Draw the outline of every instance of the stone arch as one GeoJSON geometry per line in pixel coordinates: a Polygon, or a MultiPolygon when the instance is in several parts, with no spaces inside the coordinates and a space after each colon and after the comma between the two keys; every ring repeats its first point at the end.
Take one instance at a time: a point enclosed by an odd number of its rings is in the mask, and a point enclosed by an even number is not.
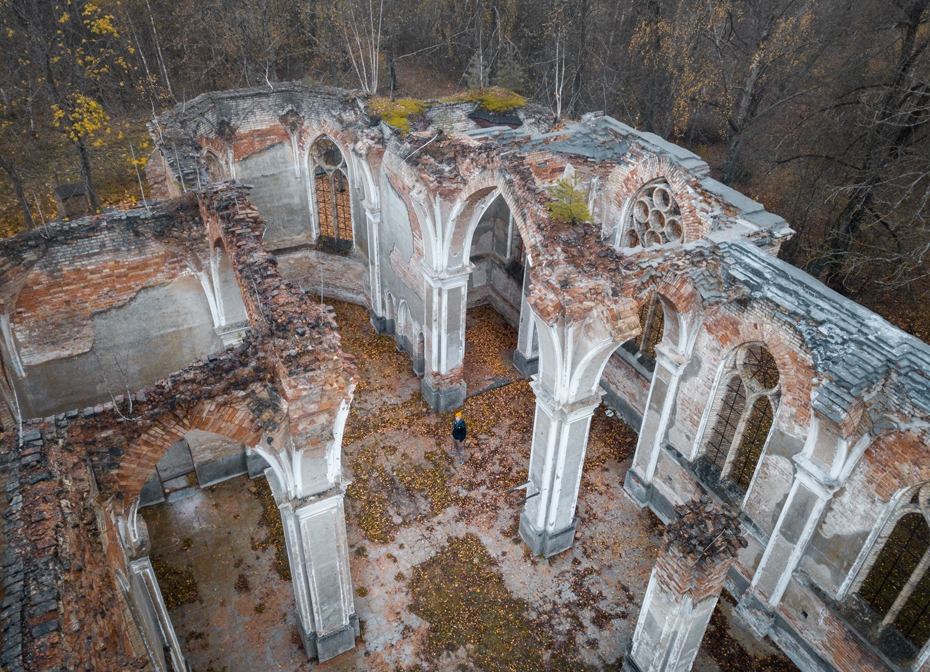
{"type": "Polygon", "coordinates": [[[499,194],[503,198],[512,216],[527,251],[534,250],[540,239],[540,235],[535,225],[527,214],[535,211],[536,206],[528,206],[517,194],[503,168],[484,171],[470,181],[461,192],[443,229],[441,255],[441,264],[445,269],[454,270],[465,266],[473,235],[479,223],[484,210],[492,204],[499,194]]]}
{"type": "Polygon", "coordinates": [[[246,406],[235,404],[226,404],[214,401],[203,401],[187,412],[179,409],[163,414],[140,436],[131,443],[121,461],[116,474],[116,489],[123,494],[124,505],[129,506],[139,497],[143,486],[173,442],[179,440],[193,428],[227,437],[240,442],[250,447],[259,444],[264,432],[257,419],[246,406]]]}
{"type": "Polygon", "coordinates": [[[918,600],[916,607],[924,616],[928,607],[926,593],[918,589],[918,584],[925,584],[930,567],[930,481],[925,480],[898,490],[874,525],[873,531],[861,552],[850,578],[848,592],[856,593],[861,601],[869,605],[882,619],[878,629],[882,630],[893,625],[903,627],[902,633],[918,648],[927,649],[928,628],[918,630],[918,642],[908,635],[908,627],[916,627],[913,598],[918,600]],[[913,556],[913,547],[906,552],[906,546],[912,546],[915,536],[922,547],[922,557],[913,556]],[[919,534],[912,533],[914,523],[923,528],[919,534]],[[899,567],[899,560],[910,554],[909,558],[899,567]]]}
{"type": "Polygon", "coordinates": [[[411,321],[411,315],[406,300],[400,299],[397,305],[396,310],[395,335],[399,337],[410,336],[412,332],[411,321]]]}
{"type": "Polygon", "coordinates": [[[783,371],[764,342],[753,341],[740,344],[729,351],[721,363],[700,431],[695,442],[691,460],[697,460],[696,469],[703,480],[713,485],[720,495],[742,508],[748,500],[768,450],[769,441],[782,407],[781,397],[784,386],[783,371]],[[750,366],[751,362],[766,360],[769,371],[775,366],[774,377],[761,367],[754,373],[750,366]]]}
{"type": "Polygon", "coordinates": [[[305,144],[303,159],[307,181],[308,203],[312,221],[311,226],[314,239],[319,240],[326,235],[350,243],[353,250],[356,246],[355,217],[352,194],[358,180],[353,180],[354,170],[346,142],[337,141],[337,135],[323,131],[313,134],[305,144]],[[316,158],[314,154],[321,147],[321,143],[331,143],[339,155],[329,160],[322,156],[316,158]],[[325,205],[331,210],[329,219],[325,223],[321,209],[321,203],[327,198],[320,190],[324,185],[328,193],[332,192],[332,202],[325,205]],[[348,231],[343,227],[347,221],[349,225],[348,231]],[[344,193],[344,198],[337,194],[344,193]]]}
{"type": "MultiPolygon", "coordinates": [[[[776,361],[781,378],[780,422],[794,422],[796,427],[808,428],[811,418],[810,405],[813,379],[815,375],[810,354],[804,347],[800,353],[792,343],[803,342],[790,326],[777,323],[771,320],[753,321],[751,315],[737,315],[725,306],[706,312],[701,329],[708,331],[726,354],[717,367],[711,393],[715,395],[726,364],[726,359],[741,345],[752,343],[764,344],[776,361]]],[[[696,436],[704,435],[704,421],[702,420],[696,436]]]]}
{"type": "Polygon", "coordinates": [[[217,238],[212,244],[210,261],[211,281],[214,289],[216,309],[215,323],[216,327],[241,323],[249,319],[241,290],[224,242],[221,238],[217,238]]]}
{"type": "Polygon", "coordinates": [[[203,154],[204,161],[206,165],[206,170],[212,181],[216,182],[228,179],[228,169],[224,160],[211,148],[207,148],[203,154]]]}
{"type": "Polygon", "coordinates": [[[676,354],[684,355],[694,341],[697,331],[695,327],[699,321],[702,310],[702,298],[688,275],[666,276],[657,285],[655,291],[664,305],[665,325],[662,343],[676,354]]]}
{"type": "Polygon", "coordinates": [[[690,241],[697,240],[706,236],[710,228],[699,215],[688,182],[692,174],[684,170],[668,157],[654,156],[635,164],[616,168],[606,181],[605,190],[613,206],[611,209],[617,214],[605,213],[605,217],[616,216],[616,221],[610,228],[615,247],[621,247],[620,236],[623,232],[623,226],[629,215],[636,196],[644,187],[664,181],[678,204],[683,232],[683,240],[690,241]]]}

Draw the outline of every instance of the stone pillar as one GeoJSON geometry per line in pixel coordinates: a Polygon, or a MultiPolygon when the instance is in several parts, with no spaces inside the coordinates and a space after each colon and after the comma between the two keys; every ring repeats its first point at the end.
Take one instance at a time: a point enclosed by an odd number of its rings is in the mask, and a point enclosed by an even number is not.
{"type": "MultiPolygon", "coordinates": [[[[130,573],[130,585],[134,591],[142,591],[146,603],[152,608],[164,645],[167,649],[164,655],[171,660],[171,669],[183,671],[188,669],[186,662],[169,615],[149,557],[147,556],[130,561],[128,565],[130,573]]],[[[157,668],[161,661],[156,653],[151,657],[157,668]]]]}
{"type": "Polygon", "coordinates": [[[653,569],[633,636],[630,653],[625,657],[623,670],[627,672],[686,672],[690,670],[722,588],[726,575],[739,548],[746,546],[736,516],[715,506],[710,498],[703,498],[675,507],[678,518],[666,530],[659,556],[653,569]]]}
{"type": "Polygon", "coordinates": [[[471,270],[469,265],[465,270],[453,274],[447,273],[437,274],[424,267],[424,277],[426,281],[425,314],[425,371],[421,383],[422,394],[431,408],[438,412],[445,412],[458,407],[464,402],[466,395],[466,385],[462,378],[462,366],[464,353],[467,286],[471,270]]]}
{"type": "Polygon", "coordinates": [[[370,322],[377,333],[384,334],[389,333],[387,328],[385,315],[382,303],[383,299],[382,293],[380,271],[380,242],[381,214],[380,210],[369,210],[366,206],[364,210],[367,230],[369,277],[369,288],[370,322]]]}
{"type": "Polygon", "coordinates": [[[529,376],[538,372],[539,363],[538,336],[532,310],[527,301],[531,287],[531,283],[527,266],[525,266],[523,283],[518,340],[518,344],[513,356],[514,365],[522,375],[529,376]]]}
{"type": "Polygon", "coordinates": [[[307,655],[323,662],[353,648],[360,633],[358,618],[355,611],[350,572],[343,495],[341,491],[336,494],[308,502],[277,501],[281,514],[297,608],[300,632],[307,655]]]}
{"type": "Polygon", "coordinates": [[[656,349],[656,365],[633,461],[625,476],[624,488],[641,506],[645,506],[650,502],[652,484],[659,455],[669,424],[682,375],[687,363],[684,358],[673,355],[661,343],[656,349]]]}
{"type": "Polygon", "coordinates": [[[534,553],[550,557],[571,547],[575,529],[575,512],[591,418],[604,393],[599,384],[603,371],[613,351],[639,327],[633,308],[605,310],[601,305],[584,314],[557,312],[545,319],[533,308],[532,312],[539,337],[540,367],[532,383],[537,401],[526,495],[528,499],[520,518],[519,534],[534,553]]]}
{"type": "Polygon", "coordinates": [[[519,525],[519,533],[534,554],[550,557],[572,547],[576,525],[575,512],[591,419],[604,391],[573,403],[558,403],[544,388],[540,381],[534,380],[531,385],[536,394],[536,409],[529,472],[530,488],[526,495],[534,495],[524,506],[519,525]]]}
{"type": "Polygon", "coordinates": [[[829,453],[828,459],[835,454],[845,454],[847,441],[826,429],[815,418],[804,450],[792,458],[795,465],[794,479],[769,540],[752,580],[751,593],[740,601],[739,616],[761,637],[768,633],[775,611],[814,534],[833,495],[840,488],[840,482],[826,473],[810,456],[818,450],[829,453]]]}

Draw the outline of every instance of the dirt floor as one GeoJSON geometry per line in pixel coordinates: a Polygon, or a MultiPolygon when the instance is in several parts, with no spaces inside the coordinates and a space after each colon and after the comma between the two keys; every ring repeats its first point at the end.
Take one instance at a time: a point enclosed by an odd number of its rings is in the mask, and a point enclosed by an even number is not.
{"type": "MultiPolygon", "coordinates": [[[[187,500],[143,509],[153,539],[155,564],[179,636],[194,672],[245,672],[251,670],[487,670],[618,670],[628,646],[663,530],[661,522],[648,511],[640,510],[620,488],[635,446],[635,433],[601,407],[593,419],[577,511],[579,523],[573,549],[549,560],[532,557],[517,535],[520,494],[505,492],[526,479],[535,404],[528,382],[509,372],[513,332],[490,308],[468,311],[466,367],[471,385],[494,389],[468,397],[462,409],[470,429],[464,460],[449,455],[452,414],[432,414],[422,400],[408,357],[396,351],[392,338],[374,334],[365,308],[335,303],[344,348],[358,357],[361,377],[345,433],[344,460],[352,573],[363,634],[356,649],[323,664],[309,664],[298,645],[292,588],[282,575],[280,528],[263,480],[236,479],[198,492],[187,500]]],[[[727,623],[728,605],[723,600],[695,666],[696,671],[793,669],[774,649],[727,623]]]]}

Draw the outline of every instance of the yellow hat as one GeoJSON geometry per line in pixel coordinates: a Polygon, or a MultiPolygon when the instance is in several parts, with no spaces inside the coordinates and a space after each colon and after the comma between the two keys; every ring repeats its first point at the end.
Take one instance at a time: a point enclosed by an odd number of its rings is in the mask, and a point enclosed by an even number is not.
{"type": "Polygon", "coordinates": [[[461,412],[457,412],[455,418],[456,416],[456,420],[457,419],[462,417],[462,413],[461,412]]]}

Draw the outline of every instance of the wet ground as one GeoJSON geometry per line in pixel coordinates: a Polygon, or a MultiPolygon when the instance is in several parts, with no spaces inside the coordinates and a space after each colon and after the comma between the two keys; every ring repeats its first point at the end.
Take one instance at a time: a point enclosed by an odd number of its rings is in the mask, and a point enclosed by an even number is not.
{"type": "MultiPolygon", "coordinates": [[[[516,340],[512,330],[490,309],[468,312],[466,368],[470,395],[462,409],[470,430],[464,458],[449,456],[452,414],[435,415],[424,405],[408,358],[396,351],[392,338],[375,336],[363,308],[336,303],[344,348],[358,357],[361,378],[344,438],[344,468],[352,483],[347,490],[348,528],[356,606],[364,630],[356,649],[323,664],[308,663],[298,645],[292,587],[281,575],[273,531],[263,515],[263,483],[243,477],[203,490],[182,501],[144,509],[166,592],[189,602],[170,606],[172,618],[194,672],[281,670],[616,670],[627,648],[661,538],[662,525],[650,512],[640,510],[620,488],[636,442],[631,430],[601,407],[594,416],[578,504],[578,528],[573,549],[549,560],[532,557],[517,535],[521,493],[506,490],[526,480],[535,403],[528,383],[510,372],[509,348],[500,346],[501,338],[516,340]],[[473,386],[491,390],[474,396],[473,386]]],[[[743,659],[725,620],[715,622],[712,644],[722,666],[702,650],[695,670],[732,669],[728,663],[739,659],[744,672],[772,651],[763,644],[743,659]]]]}

